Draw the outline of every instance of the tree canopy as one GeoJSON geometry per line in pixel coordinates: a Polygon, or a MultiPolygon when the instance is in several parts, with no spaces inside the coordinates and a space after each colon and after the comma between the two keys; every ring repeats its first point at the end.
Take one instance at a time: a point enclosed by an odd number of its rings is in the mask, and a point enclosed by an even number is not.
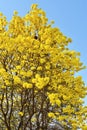
{"type": "Polygon", "coordinates": [[[19,16],[17,11],[14,12],[12,19],[8,22],[5,16],[0,12],[0,129],[5,130],[5,129],[10,130],[47,130],[52,122],[61,124],[64,129],[68,130],[73,129],[71,130],[76,130],[80,128],[85,130],[87,126],[86,127],[87,113],[87,107],[83,105],[84,101],[83,100],[87,93],[87,88],[84,83],[81,76],[75,76],[76,73],[84,68],[83,64],[80,60],[80,53],[75,51],[68,48],[68,44],[72,41],[71,38],[66,37],[58,28],[52,26],[53,22],[52,20],[49,24],[45,13],[42,9],[38,8],[37,4],[33,4],[30,11],[23,17],[19,16]]]}

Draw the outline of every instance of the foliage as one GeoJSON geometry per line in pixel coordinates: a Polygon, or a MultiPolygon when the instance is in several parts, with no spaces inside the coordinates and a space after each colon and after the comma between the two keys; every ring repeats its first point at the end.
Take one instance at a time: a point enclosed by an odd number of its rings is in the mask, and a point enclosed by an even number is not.
{"type": "Polygon", "coordinates": [[[23,17],[19,16],[17,11],[15,11],[13,16],[10,22],[7,22],[6,17],[0,12],[0,129],[15,130],[42,130],[46,130],[49,126],[53,120],[60,122],[62,126],[66,129],[71,129],[76,130],[79,128],[85,127],[85,121],[87,117],[87,107],[83,107],[83,98],[86,96],[87,90],[81,76],[75,76],[75,73],[79,71],[84,68],[83,64],[80,61],[79,57],[79,53],[73,50],[69,50],[68,44],[72,40],[63,35],[58,28],[52,27],[53,20],[49,25],[45,12],[41,8],[40,10],[35,3],[31,8],[30,12],[23,17]]]}

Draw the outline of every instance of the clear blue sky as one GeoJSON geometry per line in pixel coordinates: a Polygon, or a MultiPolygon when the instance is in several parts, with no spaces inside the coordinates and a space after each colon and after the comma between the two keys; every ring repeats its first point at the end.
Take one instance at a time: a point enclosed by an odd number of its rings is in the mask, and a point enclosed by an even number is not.
{"type": "MultiPolygon", "coordinates": [[[[20,16],[24,16],[30,9],[31,4],[36,3],[38,3],[39,7],[43,9],[46,13],[49,20],[54,20],[55,22],[55,26],[59,28],[66,36],[71,37],[73,41],[70,45],[70,48],[74,50],[79,51],[81,54],[81,61],[85,64],[83,65],[87,65],[87,31],[87,0],[1,0],[0,3],[0,12],[4,12],[3,13],[7,18],[9,21],[11,18],[14,10],[16,10],[18,11],[20,16]]],[[[86,70],[82,70],[79,74],[83,76],[83,80],[84,80],[87,86],[87,68],[86,70]]],[[[85,104],[87,104],[87,97],[85,100],[85,104]]]]}

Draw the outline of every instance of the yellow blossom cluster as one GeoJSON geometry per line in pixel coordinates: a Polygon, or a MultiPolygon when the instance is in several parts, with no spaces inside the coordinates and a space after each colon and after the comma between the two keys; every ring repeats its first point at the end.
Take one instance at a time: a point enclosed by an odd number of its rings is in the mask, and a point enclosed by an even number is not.
{"type": "Polygon", "coordinates": [[[36,73],[35,78],[32,79],[32,83],[36,83],[35,84],[38,89],[42,89],[43,87],[44,89],[45,85],[46,87],[49,82],[49,77],[41,78],[39,74],[37,74],[36,73]]]}

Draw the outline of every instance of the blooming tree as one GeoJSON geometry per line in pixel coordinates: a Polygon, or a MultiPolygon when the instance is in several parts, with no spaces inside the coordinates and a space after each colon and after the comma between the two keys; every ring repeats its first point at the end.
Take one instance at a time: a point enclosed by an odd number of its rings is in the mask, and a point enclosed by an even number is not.
{"type": "Polygon", "coordinates": [[[0,129],[15,130],[47,130],[52,122],[59,122],[65,129],[69,129],[76,130],[80,128],[86,128],[85,123],[87,116],[87,107],[83,107],[83,98],[86,96],[87,90],[81,76],[75,76],[75,73],[83,69],[84,67],[79,58],[79,53],[75,51],[68,48],[68,45],[72,40],[63,35],[58,28],[52,27],[53,21],[49,24],[44,11],[38,8],[37,4],[33,4],[30,11],[24,17],[20,17],[16,10],[10,22],[7,22],[6,17],[0,12],[0,129]]]}

